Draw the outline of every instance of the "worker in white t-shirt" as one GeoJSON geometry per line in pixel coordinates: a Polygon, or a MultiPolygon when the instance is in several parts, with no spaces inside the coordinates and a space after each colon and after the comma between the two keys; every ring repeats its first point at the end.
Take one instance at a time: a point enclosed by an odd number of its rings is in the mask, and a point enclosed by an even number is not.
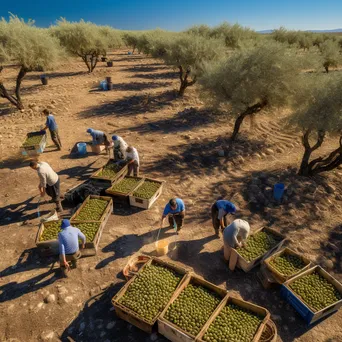
{"type": "Polygon", "coordinates": [[[121,136],[113,135],[112,138],[113,144],[114,142],[113,152],[113,156],[115,161],[119,161],[127,159],[126,158],[126,150],[128,146],[128,145],[121,136]]]}
{"type": "Polygon", "coordinates": [[[138,152],[135,147],[129,146],[128,146],[126,150],[126,159],[128,166],[128,175],[131,175],[132,171],[133,172],[135,177],[138,177],[139,175],[139,167],[140,165],[138,152]]]}

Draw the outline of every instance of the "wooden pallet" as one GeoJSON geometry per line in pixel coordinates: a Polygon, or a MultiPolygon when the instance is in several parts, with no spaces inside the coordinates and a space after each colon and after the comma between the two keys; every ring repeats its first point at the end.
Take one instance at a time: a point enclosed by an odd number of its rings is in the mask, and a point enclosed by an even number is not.
{"type": "MultiPolygon", "coordinates": [[[[116,315],[120,318],[128,322],[142,330],[148,333],[152,333],[152,330],[160,314],[160,312],[152,321],[148,321],[142,317],[132,310],[119,303],[120,298],[122,298],[130,286],[144,269],[148,265],[154,264],[161,265],[165,267],[173,270],[177,273],[183,276],[175,292],[175,294],[186,279],[187,279],[188,273],[186,270],[176,265],[169,263],[154,257],[144,265],[135,276],[132,277],[124,286],[112,299],[112,303],[115,309],[116,315]]],[[[171,300],[173,297],[171,295],[171,300]]]]}
{"type": "MultiPolygon", "coordinates": [[[[138,197],[134,195],[134,192],[129,195],[129,201],[131,206],[133,206],[145,209],[149,209],[160,196],[162,192],[164,183],[164,181],[161,181],[148,178],[144,178],[144,181],[150,181],[161,184],[160,185],[160,186],[153,196],[149,199],[145,199],[138,197]]],[[[142,182],[139,186],[139,187],[134,190],[136,190],[144,183],[142,182]]]]}
{"type": "Polygon", "coordinates": [[[180,294],[190,283],[204,287],[217,294],[222,298],[221,302],[215,310],[210,318],[212,317],[217,309],[222,303],[223,299],[227,296],[227,291],[195,275],[189,275],[187,278],[175,293],[169,303],[163,311],[160,316],[158,320],[158,332],[171,341],[176,342],[185,342],[194,341],[197,337],[179,327],[165,318],[165,315],[171,304],[177,299],[180,294]]]}
{"type": "Polygon", "coordinates": [[[312,264],[310,260],[302,255],[288,248],[285,248],[275,253],[269,257],[264,260],[264,263],[267,268],[272,274],[277,281],[281,284],[285,282],[285,281],[289,279],[310,268],[312,264]],[[285,275],[273,267],[270,263],[274,258],[282,255],[286,254],[295,256],[299,258],[304,262],[305,266],[300,270],[290,275],[285,275]]]}
{"type": "Polygon", "coordinates": [[[243,270],[243,271],[248,272],[255,267],[260,264],[262,260],[263,260],[273,253],[279,250],[282,246],[285,241],[285,236],[279,233],[275,230],[267,227],[262,227],[254,232],[252,235],[256,234],[261,231],[265,231],[269,232],[274,235],[278,236],[281,239],[277,245],[276,245],[261,256],[251,261],[247,261],[244,257],[239,254],[239,250],[235,249],[236,254],[237,252],[238,257],[237,264],[235,265],[243,270]]]}
{"type": "Polygon", "coordinates": [[[206,342],[202,339],[210,326],[214,321],[224,307],[229,304],[233,304],[237,306],[248,310],[263,318],[261,323],[256,331],[254,336],[251,342],[255,342],[259,341],[264,329],[267,322],[270,318],[270,314],[268,310],[264,308],[249,302],[227,295],[224,300],[223,300],[205,325],[197,336],[195,340],[198,342],[206,342]]]}
{"type": "Polygon", "coordinates": [[[123,165],[123,166],[112,178],[99,175],[106,165],[110,163],[114,163],[116,161],[113,159],[109,159],[105,166],[101,168],[95,172],[90,176],[91,179],[95,179],[101,181],[110,183],[114,183],[119,181],[128,174],[128,167],[127,165],[123,165]]]}

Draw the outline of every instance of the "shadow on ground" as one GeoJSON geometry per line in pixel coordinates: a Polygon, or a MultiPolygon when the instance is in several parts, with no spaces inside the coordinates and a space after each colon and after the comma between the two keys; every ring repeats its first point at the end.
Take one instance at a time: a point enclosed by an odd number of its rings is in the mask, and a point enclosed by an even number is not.
{"type": "Polygon", "coordinates": [[[22,155],[18,153],[11,156],[6,159],[0,161],[0,169],[12,169],[10,170],[18,169],[24,167],[29,167],[29,161],[22,156],[22,155]]]}
{"type": "Polygon", "coordinates": [[[84,111],[80,112],[80,117],[84,118],[88,118],[94,116],[100,117],[111,116],[122,116],[135,115],[147,112],[154,112],[170,104],[178,97],[174,91],[168,91],[155,94],[147,94],[127,96],[123,98],[118,100],[93,107],[84,111]]]}
{"type": "Polygon", "coordinates": [[[155,71],[169,69],[169,67],[164,64],[158,63],[154,63],[152,64],[144,65],[140,65],[132,67],[122,69],[122,71],[135,72],[153,72],[155,71]]]}
{"type": "Polygon", "coordinates": [[[59,175],[65,175],[69,176],[66,178],[73,178],[79,180],[79,181],[86,180],[97,170],[98,170],[98,167],[93,167],[93,166],[96,162],[96,160],[85,166],[75,166],[70,168],[64,169],[58,172],[59,175]]]}
{"type": "Polygon", "coordinates": [[[179,77],[177,73],[176,72],[168,71],[167,72],[155,73],[148,74],[138,73],[131,76],[129,77],[134,78],[138,78],[151,80],[160,79],[175,79],[179,77]]]}
{"type": "MultiPolygon", "coordinates": [[[[75,72],[48,72],[44,74],[49,78],[55,78],[72,77],[76,76],[85,75],[89,73],[86,71],[79,71],[75,72]]],[[[29,74],[27,75],[26,75],[24,80],[37,80],[42,86],[40,79],[40,74],[29,74]]],[[[85,64],[84,67],[86,68],[85,64]]]]}
{"type": "Polygon", "coordinates": [[[129,82],[131,83],[127,83],[113,84],[112,87],[113,90],[124,91],[141,91],[143,90],[157,88],[162,87],[166,87],[171,85],[171,82],[129,82]]]}

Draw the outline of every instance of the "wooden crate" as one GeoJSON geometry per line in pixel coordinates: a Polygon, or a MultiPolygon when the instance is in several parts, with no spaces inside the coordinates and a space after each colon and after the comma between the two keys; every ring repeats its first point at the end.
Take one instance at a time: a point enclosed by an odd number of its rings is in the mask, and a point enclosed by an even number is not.
{"type": "MultiPolygon", "coordinates": [[[[116,174],[113,178],[103,176],[99,176],[99,175],[105,166],[101,168],[91,175],[90,178],[93,179],[100,180],[105,182],[114,183],[119,181],[128,174],[128,166],[126,165],[124,165],[116,174]]],[[[107,164],[115,162],[114,159],[110,159],[106,164],[107,166],[107,164]]]]}
{"type": "MultiPolygon", "coordinates": [[[[43,241],[39,241],[42,235],[48,222],[41,222],[36,238],[36,245],[39,251],[42,256],[48,256],[59,255],[59,244],[58,239],[43,241]]],[[[83,243],[80,243],[80,249],[83,256],[91,256],[96,255],[98,246],[102,233],[104,227],[106,223],[105,221],[99,222],[101,221],[71,221],[71,225],[77,227],[77,224],[81,223],[94,222],[99,223],[99,228],[92,242],[86,242],[84,250],[81,248],[83,243]]],[[[51,222],[56,222],[54,221],[48,221],[51,222]]],[[[57,220],[60,221],[62,220],[57,220]]]]}
{"type": "Polygon", "coordinates": [[[20,149],[22,155],[27,156],[35,156],[41,153],[43,153],[46,146],[47,136],[45,132],[45,134],[41,134],[38,130],[38,132],[31,132],[27,134],[25,140],[22,142],[24,143],[28,137],[35,135],[40,135],[43,137],[42,138],[39,144],[34,145],[30,146],[21,146],[20,149]]]}
{"type": "Polygon", "coordinates": [[[282,286],[281,290],[281,294],[294,308],[304,319],[308,325],[318,321],[338,310],[342,305],[342,299],[331,305],[321,310],[316,312],[311,309],[308,305],[306,305],[302,298],[291,289],[290,286],[294,281],[305,276],[316,272],[326,279],[329,282],[334,285],[342,296],[342,284],[339,282],[331,275],[319,266],[315,266],[309,269],[286,281],[282,286]]]}
{"type": "Polygon", "coordinates": [[[285,236],[279,233],[273,229],[266,227],[262,227],[250,235],[252,235],[256,234],[261,231],[266,231],[271,233],[277,236],[281,239],[277,245],[276,245],[268,251],[261,256],[251,261],[247,261],[244,257],[239,254],[238,249],[235,249],[236,253],[238,254],[237,267],[241,268],[243,271],[248,272],[255,267],[260,264],[260,262],[269,256],[276,251],[280,249],[285,241],[285,236]]]}
{"type": "Polygon", "coordinates": [[[70,220],[75,221],[80,221],[78,220],[77,220],[77,216],[86,204],[90,199],[99,199],[103,200],[108,201],[108,204],[104,211],[102,216],[99,221],[103,222],[104,220],[106,225],[109,218],[109,217],[113,211],[113,202],[111,198],[106,196],[103,196],[89,195],[76,212],[71,216],[70,220]]]}
{"type": "MultiPolygon", "coordinates": [[[[160,334],[161,334],[171,341],[176,342],[183,342],[194,341],[197,337],[179,327],[165,318],[165,314],[172,303],[177,299],[180,294],[190,283],[192,284],[199,285],[212,291],[219,295],[223,299],[227,296],[227,291],[197,276],[193,275],[189,275],[187,278],[176,292],[166,307],[161,314],[158,320],[158,330],[160,334]]],[[[222,301],[214,311],[212,315],[213,315],[217,309],[222,303],[222,301]]]]}
{"type": "MultiPolygon", "coordinates": [[[[160,186],[153,196],[149,199],[145,199],[134,196],[134,194],[133,193],[129,195],[129,201],[131,206],[133,206],[145,209],[149,209],[153,204],[160,196],[162,192],[164,181],[160,181],[148,178],[145,178],[144,181],[150,181],[161,184],[160,185],[160,186]]],[[[144,183],[141,183],[138,188],[134,189],[136,190],[144,183]]]]}
{"type": "Polygon", "coordinates": [[[288,248],[285,248],[275,253],[271,256],[265,259],[264,262],[267,268],[272,274],[277,281],[281,284],[285,282],[287,280],[308,269],[311,267],[311,261],[307,258],[300,254],[288,248]],[[287,276],[283,274],[272,266],[270,263],[274,258],[282,255],[284,254],[293,255],[299,258],[304,262],[305,266],[300,270],[292,274],[287,276]]]}
{"type": "Polygon", "coordinates": [[[229,304],[233,304],[240,307],[248,310],[262,317],[263,319],[256,332],[251,342],[257,342],[260,338],[267,322],[270,318],[270,314],[268,310],[264,308],[249,302],[227,295],[205,325],[197,336],[196,338],[196,342],[206,342],[202,339],[210,326],[214,321],[224,307],[229,304]]]}
{"type": "Polygon", "coordinates": [[[105,191],[108,195],[112,196],[114,202],[119,203],[129,204],[129,195],[133,193],[144,181],[144,178],[140,177],[124,176],[126,177],[124,177],[112,184],[113,185],[117,184],[124,180],[126,178],[137,178],[141,180],[137,183],[137,184],[132,190],[127,193],[124,193],[116,191],[111,190],[111,188],[106,189],[105,191]]]}
{"type": "Polygon", "coordinates": [[[161,265],[173,270],[177,273],[184,276],[183,277],[177,287],[175,293],[176,293],[186,279],[187,279],[188,273],[186,270],[176,265],[169,263],[154,257],[144,265],[135,276],[132,277],[126,284],[112,299],[112,303],[115,309],[116,315],[120,318],[128,322],[142,330],[148,333],[152,333],[153,326],[154,326],[160,314],[160,313],[154,318],[152,322],[145,319],[132,310],[119,303],[120,298],[122,298],[131,284],[132,284],[139,275],[145,268],[148,265],[154,264],[161,265]]]}

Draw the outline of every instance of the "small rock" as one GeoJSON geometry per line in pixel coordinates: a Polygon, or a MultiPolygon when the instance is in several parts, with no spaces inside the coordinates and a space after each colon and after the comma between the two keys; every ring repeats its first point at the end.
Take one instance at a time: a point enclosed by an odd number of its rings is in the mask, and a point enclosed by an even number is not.
{"type": "Polygon", "coordinates": [[[65,303],[69,304],[70,303],[73,301],[73,297],[72,296],[68,296],[64,298],[65,303]]]}
{"type": "Polygon", "coordinates": [[[45,305],[43,304],[45,303],[41,302],[36,306],[40,309],[45,305]]]}
{"type": "Polygon", "coordinates": [[[53,101],[52,99],[51,104],[56,104],[57,103],[54,99],[53,101]]]}
{"type": "Polygon", "coordinates": [[[330,270],[334,268],[334,264],[331,260],[327,259],[324,259],[322,262],[323,266],[328,269],[330,270]]]}
{"type": "Polygon", "coordinates": [[[115,324],[115,322],[111,322],[106,325],[106,329],[108,329],[109,330],[114,328],[115,324]]]}
{"type": "Polygon", "coordinates": [[[44,302],[47,303],[52,303],[56,301],[56,298],[54,294],[49,294],[46,298],[45,296],[44,302]]]}
{"type": "Polygon", "coordinates": [[[57,108],[53,105],[51,104],[46,107],[49,109],[53,109],[57,108]]]}
{"type": "Polygon", "coordinates": [[[44,341],[49,341],[53,339],[54,339],[55,335],[55,333],[53,332],[43,332],[40,337],[42,337],[40,338],[44,341]]]}
{"type": "Polygon", "coordinates": [[[274,151],[273,150],[268,148],[268,150],[267,148],[265,152],[266,154],[267,155],[273,155],[274,153],[274,151]]]}
{"type": "Polygon", "coordinates": [[[328,193],[331,194],[335,193],[336,191],[335,185],[334,187],[332,184],[328,184],[326,187],[328,193]]]}
{"type": "Polygon", "coordinates": [[[192,138],[192,136],[188,134],[183,136],[186,140],[191,140],[192,138]]]}

